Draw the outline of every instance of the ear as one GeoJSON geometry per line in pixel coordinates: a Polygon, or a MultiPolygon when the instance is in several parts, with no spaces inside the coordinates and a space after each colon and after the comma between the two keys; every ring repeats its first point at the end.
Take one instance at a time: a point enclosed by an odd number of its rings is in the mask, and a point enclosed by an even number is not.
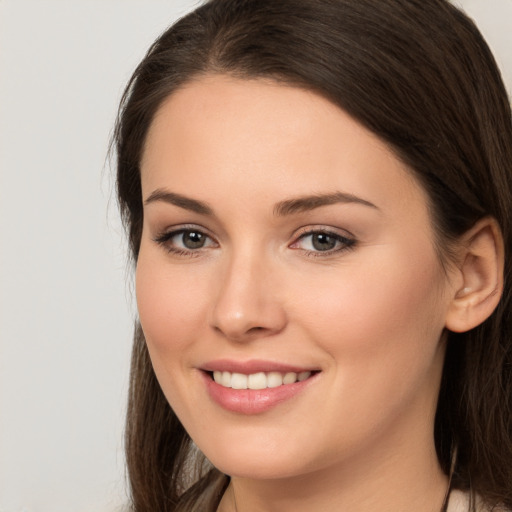
{"type": "Polygon", "coordinates": [[[458,272],[461,279],[457,279],[458,284],[448,310],[445,325],[447,329],[456,332],[465,332],[477,326],[486,320],[492,313],[496,307],[501,297],[503,289],[504,257],[504,246],[501,231],[495,219],[487,217],[478,222],[466,233],[460,239],[460,256],[458,260],[458,272]]]}

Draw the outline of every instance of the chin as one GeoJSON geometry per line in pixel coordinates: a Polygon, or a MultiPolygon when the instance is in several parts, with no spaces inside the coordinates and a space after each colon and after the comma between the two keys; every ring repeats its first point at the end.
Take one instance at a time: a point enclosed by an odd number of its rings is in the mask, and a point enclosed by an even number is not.
{"type": "Polygon", "coordinates": [[[262,460],[240,460],[240,458],[234,458],[225,460],[211,461],[215,467],[224,473],[232,477],[259,480],[268,480],[281,479],[298,476],[307,472],[305,468],[299,467],[289,461],[272,459],[262,460]]]}
{"type": "MultiPolygon", "coordinates": [[[[285,444],[269,440],[256,442],[253,438],[241,443],[227,436],[221,441],[217,440],[213,445],[205,446],[202,450],[210,462],[223,473],[234,477],[265,480],[270,479],[278,479],[292,477],[307,473],[313,469],[313,464],[308,463],[308,457],[303,450],[299,450],[297,444],[293,445],[293,450],[288,449],[285,444]]],[[[203,448],[199,443],[199,449],[203,448]]]]}

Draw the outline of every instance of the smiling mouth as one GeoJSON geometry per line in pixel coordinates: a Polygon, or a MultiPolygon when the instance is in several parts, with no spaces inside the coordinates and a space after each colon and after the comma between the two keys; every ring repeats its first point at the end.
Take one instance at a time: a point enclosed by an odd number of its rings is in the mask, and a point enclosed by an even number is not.
{"type": "Polygon", "coordinates": [[[269,372],[260,372],[249,374],[245,374],[233,372],[216,370],[218,371],[209,372],[211,378],[218,384],[223,387],[238,390],[260,390],[270,388],[276,388],[282,386],[304,381],[310,378],[314,374],[318,371],[288,372],[284,373],[275,371],[269,372]]]}
{"type": "Polygon", "coordinates": [[[264,413],[286,401],[305,393],[318,379],[321,370],[300,368],[263,361],[253,361],[242,363],[227,360],[222,362],[218,361],[205,365],[200,373],[209,395],[213,402],[230,412],[246,415],[251,415],[264,413]]]}

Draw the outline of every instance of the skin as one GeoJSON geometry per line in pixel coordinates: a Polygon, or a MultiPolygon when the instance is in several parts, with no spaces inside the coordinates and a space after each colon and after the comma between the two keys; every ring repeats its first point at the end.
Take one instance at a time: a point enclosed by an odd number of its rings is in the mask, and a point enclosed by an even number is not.
{"type": "Polygon", "coordinates": [[[149,131],[141,164],[143,199],[147,199],[157,191],[171,192],[209,205],[209,215],[159,199],[146,202],[141,246],[136,273],[137,303],[152,362],[164,394],[196,444],[216,467],[233,477],[218,510],[243,512],[300,511],[439,511],[448,484],[436,458],[433,436],[433,423],[445,349],[443,329],[461,279],[442,269],[434,244],[434,236],[425,193],[411,173],[383,142],[323,97],[307,91],[263,80],[242,80],[221,76],[207,76],[190,83],[169,97],[157,113],[149,131]],[[207,395],[200,369],[206,362],[221,358],[243,361],[261,359],[321,370],[312,383],[296,396],[263,413],[249,416],[224,410],[207,395]],[[313,194],[334,194],[340,192],[353,195],[364,202],[341,202],[277,215],[276,204],[313,194]],[[179,232],[163,241],[161,236],[185,228],[201,232],[207,237],[203,248],[187,249],[179,232]],[[315,250],[310,231],[332,232],[334,250],[315,250]]]}

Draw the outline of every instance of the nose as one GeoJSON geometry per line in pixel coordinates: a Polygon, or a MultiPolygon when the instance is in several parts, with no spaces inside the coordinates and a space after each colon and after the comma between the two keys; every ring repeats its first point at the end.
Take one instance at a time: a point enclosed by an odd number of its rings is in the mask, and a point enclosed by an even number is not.
{"type": "Polygon", "coordinates": [[[276,276],[271,264],[258,257],[254,253],[245,257],[233,258],[219,274],[216,298],[213,303],[210,323],[213,329],[232,341],[242,342],[257,338],[269,336],[279,333],[285,328],[287,321],[284,305],[279,298],[281,294],[276,276]]]}

